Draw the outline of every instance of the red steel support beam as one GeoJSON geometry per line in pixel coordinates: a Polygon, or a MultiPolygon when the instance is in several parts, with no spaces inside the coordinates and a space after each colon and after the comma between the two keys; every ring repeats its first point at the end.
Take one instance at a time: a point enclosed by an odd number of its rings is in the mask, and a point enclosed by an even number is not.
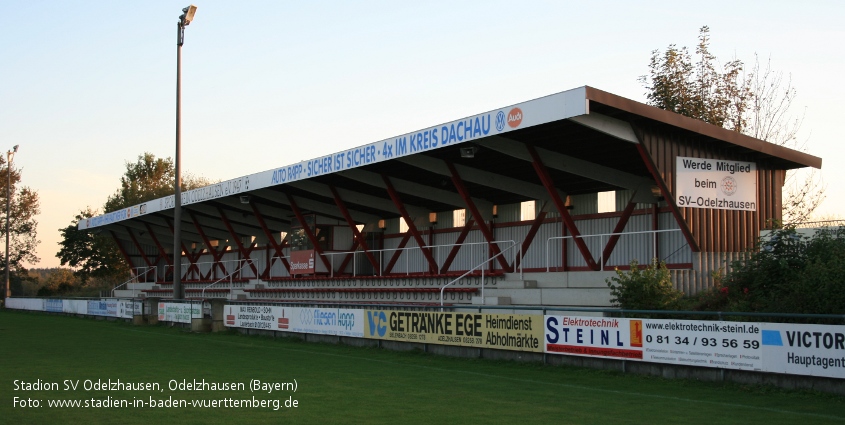
{"type": "Polygon", "coordinates": [[[384,274],[387,275],[391,273],[393,268],[400,257],[404,250],[403,249],[407,244],[411,237],[410,233],[405,233],[402,238],[396,250],[392,256],[388,263],[385,267],[384,274]]]}
{"type": "MultiPolygon", "coordinates": [[[[158,254],[156,260],[157,263],[159,258],[163,258],[166,265],[172,265],[172,255],[168,255],[159,241],[153,232],[151,227],[148,223],[144,223],[146,229],[158,250],[158,254]]],[[[157,272],[156,278],[156,282],[158,282],[159,277],[157,272]]],[[[164,273],[161,273],[162,277],[164,277],[164,273]]]]}
{"type": "MultiPolygon", "coordinates": [[[[631,200],[627,205],[615,227],[612,233],[621,233],[624,229],[628,222],[634,209],[636,204],[631,200]]],[[[607,242],[602,254],[602,269],[606,265],[621,235],[612,235],[607,242]]]]}
{"type": "Polygon", "coordinates": [[[534,219],[530,228],[526,235],[522,245],[521,251],[521,255],[517,256],[514,262],[514,270],[518,270],[517,269],[521,263],[523,257],[529,248],[533,241],[536,235],[543,223],[547,215],[547,211],[541,211],[534,219]]]}
{"type": "Polygon", "coordinates": [[[347,223],[353,233],[354,237],[358,244],[364,251],[365,255],[373,266],[375,270],[381,270],[379,263],[373,256],[369,249],[364,237],[357,228],[357,224],[353,220],[346,206],[336,189],[333,185],[329,185],[329,188],[333,196],[335,203],[342,214],[347,223]]]}
{"type": "Polygon", "coordinates": [[[680,228],[693,252],[700,252],[700,248],[695,238],[692,234],[687,224],[682,215],[665,183],[660,175],[649,154],[645,149],[642,144],[637,144],[636,147],[644,164],[648,169],[659,188],[664,199],[669,206],[680,228]]]}
{"type": "Polygon", "coordinates": [[[467,208],[471,213],[483,235],[490,245],[491,254],[496,257],[503,270],[510,271],[510,266],[504,256],[500,255],[500,249],[496,243],[492,232],[484,221],[483,217],[475,204],[472,200],[458,172],[452,163],[444,160],[450,172],[452,181],[455,187],[465,203],[467,208]]]}
{"type": "MultiPolygon", "coordinates": [[[[251,200],[249,204],[253,211],[254,215],[277,256],[279,257],[289,274],[291,270],[290,265],[286,258],[284,256],[283,251],[284,241],[279,245],[275,240],[275,238],[264,220],[262,215],[254,203],[251,200]]],[[[270,269],[272,266],[272,258],[267,264],[266,270],[261,275],[265,277],[269,277],[270,269]]]]}
{"type": "Polygon", "coordinates": [[[131,258],[123,247],[119,240],[114,232],[110,230],[111,231],[109,231],[119,250],[124,257],[124,258],[128,265],[130,269],[134,269],[135,266],[132,261],[131,258]]]}
{"type": "Polygon", "coordinates": [[[581,237],[576,225],[567,210],[564,202],[560,197],[546,168],[535,149],[529,145],[525,145],[532,158],[532,164],[536,172],[547,192],[551,197],[562,218],[564,224],[569,230],[573,237],[573,239],[588,267],[593,270],[598,270],[598,266],[595,262],[588,248],[581,237]]]}
{"type": "MultiPolygon", "coordinates": [[[[202,255],[202,251],[196,255],[192,255],[190,251],[187,248],[183,240],[181,243],[182,252],[189,260],[189,265],[188,269],[183,277],[185,277],[190,273],[192,269],[196,270],[197,274],[201,274],[196,263],[202,255]]],[[[175,232],[173,223],[165,219],[165,221],[173,235],[175,232]]],[[[180,275],[181,273],[181,263],[180,265],[180,275]]],[[[174,270],[175,272],[175,265],[174,270]]]]}
{"type": "Polygon", "coordinates": [[[388,176],[382,174],[381,176],[386,185],[387,191],[394,205],[408,226],[410,232],[419,246],[422,253],[426,259],[429,265],[429,272],[433,274],[437,272],[437,265],[435,260],[431,254],[430,249],[425,248],[426,244],[410,216],[388,176]]]}
{"type": "Polygon", "coordinates": [[[465,220],[465,224],[462,229],[461,232],[456,239],[455,244],[450,251],[442,266],[441,265],[440,273],[443,274],[447,273],[452,263],[456,257],[464,241],[470,232],[475,223],[473,219],[471,218],[465,220]]]}
{"type": "Polygon", "coordinates": [[[337,270],[341,272],[346,269],[354,257],[354,251],[358,248],[359,244],[357,240],[353,240],[352,246],[349,250],[350,252],[344,256],[344,258],[341,264],[337,270]]]}
{"type": "Polygon", "coordinates": [[[164,258],[167,265],[172,265],[172,256],[167,254],[163,247],[153,232],[151,227],[148,223],[144,223],[145,226],[159,252],[157,258],[164,258]]]}
{"type": "MultiPolygon", "coordinates": [[[[233,239],[236,243],[239,253],[246,259],[251,259],[251,254],[255,245],[256,244],[252,243],[249,249],[245,248],[238,234],[234,230],[230,222],[222,209],[218,207],[217,209],[223,223],[227,229],[233,239]]],[[[252,261],[249,261],[250,268],[251,268],[256,276],[258,275],[258,271],[256,266],[254,265],[252,261]]]]}
{"type": "Polygon", "coordinates": [[[301,211],[292,196],[286,193],[287,198],[297,218],[305,231],[307,236],[313,245],[315,252],[318,252],[319,257],[326,267],[327,270],[331,270],[332,266],[331,264],[324,254],[318,240],[311,229],[308,226],[301,211]]]}
{"type": "Polygon", "coordinates": [[[201,279],[210,279],[216,267],[220,268],[224,276],[228,274],[224,265],[220,262],[224,253],[226,252],[226,247],[223,248],[222,252],[218,253],[217,248],[212,246],[209,239],[205,234],[196,217],[193,211],[188,211],[194,225],[204,242],[208,250],[214,259],[214,263],[207,276],[201,276],[201,279]]]}
{"type": "Polygon", "coordinates": [[[153,265],[144,252],[140,244],[132,232],[130,228],[124,227],[133,243],[133,244],[140,254],[140,255],[149,268],[153,265]]]}

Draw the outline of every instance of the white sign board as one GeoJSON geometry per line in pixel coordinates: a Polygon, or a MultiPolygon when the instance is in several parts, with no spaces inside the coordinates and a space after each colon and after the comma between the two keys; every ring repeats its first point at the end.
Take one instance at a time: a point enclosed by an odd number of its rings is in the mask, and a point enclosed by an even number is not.
{"type": "Polygon", "coordinates": [[[330,335],[357,337],[364,337],[364,310],[358,309],[282,307],[278,306],[232,305],[225,305],[224,310],[224,322],[226,327],[233,327],[330,335]]]}
{"type": "Polygon", "coordinates": [[[676,157],[675,203],[680,207],[705,208],[730,210],[757,211],[757,163],[734,161],[684,157],[676,157]]]}
{"type": "Polygon", "coordinates": [[[191,318],[202,318],[202,305],[198,303],[197,304],[183,303],[168,303],[160,302],[158,309],[158,320],[162,321],[184,323],[191,323],[191,318]]]}
{"type": "Polygon", "coordinates": [[[545,327],[545,352],[558,354],[638,360],[643,359],[642,326],[642,320],[618,318],[582,317],[551,315],[546,315],[544,319],[545,327]]]}
{"type": "Polygon", "coordinates": [[[646,361],[741,370],[762,370],[760,323],[754,323],[652,319],[643,319],[643,345],[645,352],[642,359],[646,361]]]}
{"type": "Polygon", "coordinates": [[[845,326],[801,324],[760,323],[762,330],[762,344],[764,356],[764,370],[768,372],[833,377],[845,379],[845,326]]]}

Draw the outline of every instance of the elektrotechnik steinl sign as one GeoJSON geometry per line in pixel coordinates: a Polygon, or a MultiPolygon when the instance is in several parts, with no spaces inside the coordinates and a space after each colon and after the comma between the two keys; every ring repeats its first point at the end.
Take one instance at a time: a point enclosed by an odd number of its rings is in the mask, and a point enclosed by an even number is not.
{"type": "Polygon", "coordinates": [[[732,210],[756,211],[757,201],[757,170],[756,163],[725,160],[680,157],[676,158],[675,201],[679,207],[706,208],[732,210]]]}

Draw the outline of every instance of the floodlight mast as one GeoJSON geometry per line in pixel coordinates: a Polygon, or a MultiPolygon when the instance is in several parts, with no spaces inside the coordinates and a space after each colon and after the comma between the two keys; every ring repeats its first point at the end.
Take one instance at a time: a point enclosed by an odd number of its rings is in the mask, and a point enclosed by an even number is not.
{"type": "Polygon", "coordinates": [[[176,100],[176,149],[175,154],[174,213],[173,282],[173,299],[184,299],[181,282],[181,258],[182,254],[181,243],[181,49],[184,42],[184,28],[191,23],[194,17],[197,7],[192,5],[182,9],[183,14],[179,16],[179,20],[177,30],[177,69],[176,100]]]}

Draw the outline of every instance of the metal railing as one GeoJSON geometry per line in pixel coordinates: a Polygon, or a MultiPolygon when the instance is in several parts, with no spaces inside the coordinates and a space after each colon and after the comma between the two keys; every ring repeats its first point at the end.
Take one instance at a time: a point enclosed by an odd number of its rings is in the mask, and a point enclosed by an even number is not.
{"type": "Polygon", "coordinates": [[[604,243],[605,237],[610,238],[616,236],[620,237],[646,234],[651,234],[652,255],[651,258],[659,258],[658,251],[658,233],[680,232],[680,229],[668,229],[664,230],[656,230],[631,232],[611,233],[597,234],[574,236],[551,237],[547,239],[545,248],[546,256],[546,271],[551,272],[551,266],[550,253],[551,255],[550,243],[554,240],[563,240],[565,244],[567,239],[578,239],[599,238],[599,267],[602,271],[605,265],[604,250],[604,243]]]}
{"type": "MultiPolygon", "coordinates": [[[[114,287],[111,291],[111,295],[114,296],[116,290],[120,288],[128,285],[132,283],[142,283],[139,279],[142,274],[145,278],[146,283],[146,276],[152,271],[154,278],[154,283],[157,278],[157,266],[152,266],[150,267],[139,267],[131,269],[132,277],[128,280],[114,287]],[[143,269],[143,273],[139,272],[143,269]]],[[[132,290],[133,291],[132,296],[135,297],[136,292],[137,288],[133,285],[132,290]]]]}
{"type": "MultiPolygon", "coordinates": [[[[214,275],[217,269],[225,270],[225,274],[224,278],[228,277],[232,274],[228,270],[235,267],[239,271],[245,271],[240,267],[240,263],[247,260],[252,266],[248,270],[253,272],[248,274],[244,278],[259,278],[263,262],[261,258],[257,259],[247,258],[245,259],[230,259],[218,261],[214,261],[191,263],[181,263],[181,276],[185,279],[197,278],[197,280],[202,280],[202,274],[208,271],[210,275],[214,275]],[[254,271],[252,267],[255,267],[254,271]]],[[[171,264],[164,267],[165,274],[174,268],[171,264]]],[[[204,280],[218,279],[215,277],[211,277],[204,280]]]]}
{"type": "MultiPolygon", "coordinates": [[[[521,258],[522,250],[522,246],[514,241],[500,241],[501,243],[510,242],[511,245],[498,253],[498,254],[491,257],[469,270],[457,278],[446,284],[440,288],[440,304],[442,308],[444,304],[444,292],[447,287],[454,284],[468,275],[477,269],[481,268],[481,293],[482,305],[486,305],[486,299],[484,298],[485,276],[483,266],[501,256],[518,245],[517,256],[521,258]]],[[[520,277],[522,277],[522,262],[520,262],[520,277]]]]}
{"type": "MultiPolygon", "coordinates": [[[[203,288],[201,292],[201,298],[205,300],[205,291],[211,287],[220,283],[228,280],[229,286],[229,294],[226,299],[231,299],[233,288],[233,283],[234,275],[238,273],[242,270],[247,266],[256,267],[256,263],[255,260],[249,259],[241,259],[237,262],[242,262],[242,264],[234,270],[227,275],[208,285],[203,288]]],[[[260,271],[260,268],[255,269],[260,271]]]]}
{"type": "MultiPolygon", "coordinates": [[[[378,269],[374,271],[376,276],[383,276],[384,268],[384,258],[386,253],[403,252],[399,255],[404,256],[405,274],[411,275],[411,259],[413,251],[419,251],[419,257],[413,260],[428,262],[421,250],[426,249],[431,251],[436,265],[439,270],[445,260],[443,252],[448,252],[456,246],[469,248],[468,256],[471,260],[478,254],[486,256],[489,251],[490,242],[471,242],[473,243],[428,245],[420,247],[390,248],[362,251],[364,250],[326,252],[322,254],[329,259],[329,269],[327,273],[333,278],[336,271],[335,260],[352,254],[351,264],[352,268],[351,273],[353,277],[359,275],[358,265],[359,255],[365,255],[369,253],[377,256],[378,269]]],[[[270,265],[274,264],[274,261],[285,259],[290,260],[291,256],[275,256],[270,259],[270,265]]],[[[514,241],[496,241],[495,244],[506,243],[514,243],[514,241]]],[[[295,276],[295,272],[288,275],[295,276]]],[[[483,260],[483,264],[488,263],[483,260]]],[[[272,277],[271,273],[268,277],[272,277]]]]}

